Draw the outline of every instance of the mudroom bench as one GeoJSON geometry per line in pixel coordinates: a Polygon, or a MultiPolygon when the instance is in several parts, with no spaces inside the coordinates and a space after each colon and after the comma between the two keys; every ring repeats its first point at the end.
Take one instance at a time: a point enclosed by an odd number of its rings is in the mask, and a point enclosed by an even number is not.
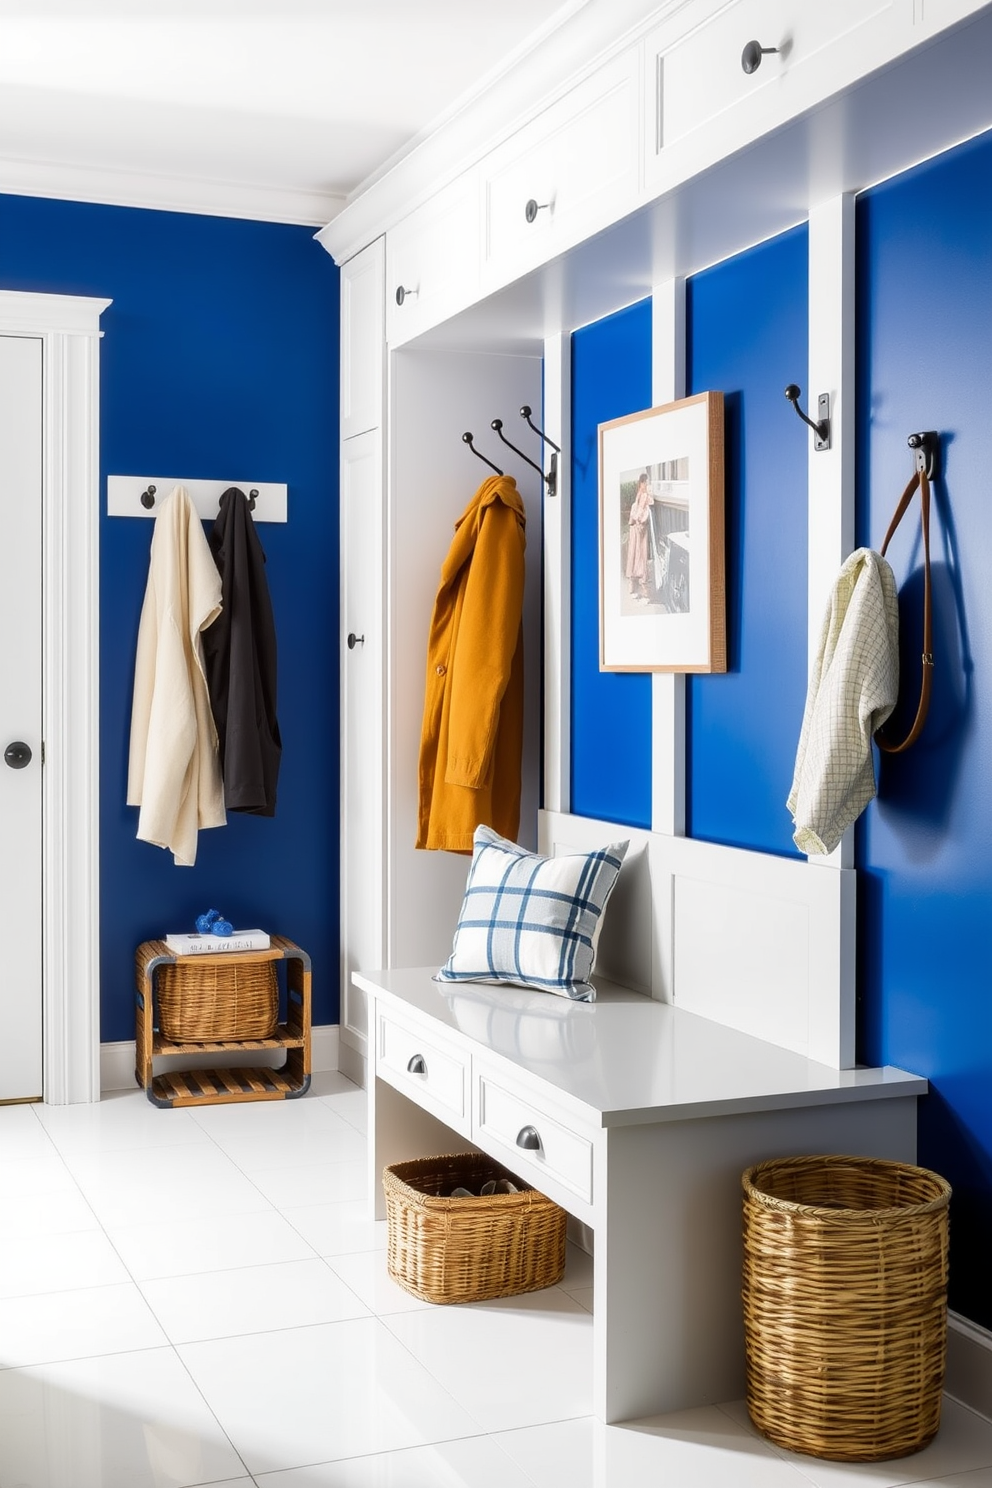
{"type": "Polygon", "coordinates": [[[429,967],[353,974],[369,1006],[370,1180],[378,1218],[385,1217],[380,1177],[386,1164],[438,1153],[480,1148],[556,1201],[594,1234],[594,1411],[607,1423],[741,1397],[745,1388],[741,1314],[741,1173],[749,1164],[769,1156],[831,1151],[916,1161],[916,1099],[927,1092],[927,1080],[895,1068],[836,1068],[719,1022],[597,977],[597,1002],[587,1005],[517,988],[438,984],[429,967]]]}

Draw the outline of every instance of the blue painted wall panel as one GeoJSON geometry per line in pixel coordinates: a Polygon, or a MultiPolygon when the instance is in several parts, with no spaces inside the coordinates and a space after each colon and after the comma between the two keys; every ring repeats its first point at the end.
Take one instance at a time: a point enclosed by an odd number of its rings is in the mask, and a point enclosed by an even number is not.
{"type": "Polygon", "coordinates": [[[651,685],[649,676],[599,672],[598,424],[652,406],[651,303],[647,300],[576,332],[572,339],[572,714],[572,811],[581,814],[649,828],[651,822],[651,685]]]}
{"type": "MultiPolygon", "coordinates": [[[[859,291],[858,444],[859,541],[878,547],[913,462],[905,440],[916,429],[938,429],[945,454],[943,477],[937,482],[932,536],[935,670],[932,704],[923,735],[904,757],[881,758],[878,799],[859,824],[864,1058],[903,1065],[929,1076],[933,1092],[920,1109],[920,1160],[943,1172],[953,1184],[951,1303],[969,1317],[992,1327],[988,1258],[992,1248],[992,1011],[989,926],[992,921],[992,701],[984,680],[992,673],[992,590],[987,579],[992,536],[988,443],[992,348],[992,136],[985,136],[867,193],[859,200],[857,222],[859,291]]],[[[921,581],[918,501],[900,527],[889,553],[901,588],[903,691],[912,717],[919,687],[921,581]]]]}
{"type": "Polygon", "coordinates": [[[137,811],[124,805],[134,652],[152,529],[149,521],[101,518],[100,648],[102,1040],[133,1038],[133,951],[141,940],[190,925],[196,913],[216,905],[240,925],[261,924],[297,939],[314,958],[314,1021],[338,1020],[338,617],[338,271],[308,228],[15,197],[0,197],[0,288],[111,297],[101,348],[101,511],[107,474],[169,472],[207,478],[244,478],[289,482],[289,523],[261,526],[279,645],[279,714],[284,749],[275,819],[232,814],[227,827],[201,833],[195,868],[175,868],[170,854],[135,839],[137,811]]]}
{"type": "Polygon", "coordinates": [[[693,837],[782,854],[796,854],[786,799],[791,783],[807,685],[807,454],[810,437],[782,394],[789,382],[804,384],[808,361],[807,232],[803,226],[691,278],[687,285],[687,388],[690,393],[722,389],[725,397],[728,674],[689,677],[687,689],[687,833],[693,837]]]}

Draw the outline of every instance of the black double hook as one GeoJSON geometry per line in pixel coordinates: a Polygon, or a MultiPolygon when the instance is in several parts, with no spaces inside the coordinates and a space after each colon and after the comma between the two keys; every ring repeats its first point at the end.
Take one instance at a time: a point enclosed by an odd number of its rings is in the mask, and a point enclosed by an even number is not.
{"type": "MultiPolygon", "coordinates": [[[[530,466],[536,470],[547,484],[548,494],[554,496],[557,490],[557,457],[560,453],[560,447],[540,430],[532,421],[530,405],[522,405],[519,411],[531,429],[544,441],[552,446],[551,470],[546,474],[541,466],[507,438],[503,431],[503,421],[498,418],[492,420],[490,426],[497,434],[501,441],[530,466]]],[[[463,442],[467,444],[474,454],[498,474],[503,475],[504,471],[475,448],[473,432],[467,431],[462,436],[463,442]]]]}

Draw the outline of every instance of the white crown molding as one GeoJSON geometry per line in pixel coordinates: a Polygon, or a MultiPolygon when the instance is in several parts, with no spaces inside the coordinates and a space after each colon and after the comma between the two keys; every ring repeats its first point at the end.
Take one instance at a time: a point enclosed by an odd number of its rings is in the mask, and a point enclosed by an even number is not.
{"type": "Polygon", "coordinates": [[[347,260],[458,174],[465,170],[609,59],[628,47],[656,23],[699,0],[609,0],[609,5],[592,3],[565,17],[557,28],[539,34],[530,48],[513,55],[512,65],[492,76],[489,82],[446,114],[428,134],[413,141],[349,195],[347,202],[316,236],[339,265],[347,260]]]}
{"type": "Polygon", "coordinates": [[[98,317],[113,302],[106,299],[17,291],[0,290],[0,333],[30,335],[42,337],[46,335],[87,335],[98,338],[101,334],[98,317]]]}
{"type": "Polygon", "coordinates": [[[344,205],[345,198],[335,193],[184,177],[163,176],[22,160],[0,159],[0,193],[91,203],[319,227],[337,214],[344,205]]]}

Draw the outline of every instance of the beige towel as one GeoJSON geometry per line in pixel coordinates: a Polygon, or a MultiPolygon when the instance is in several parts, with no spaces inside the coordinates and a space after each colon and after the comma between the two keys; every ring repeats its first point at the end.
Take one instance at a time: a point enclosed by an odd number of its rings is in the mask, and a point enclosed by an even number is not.
{"type": "Polygon", "coordinates": [[[132,711],[127,803],[140,806],[137,837],[172,851],[176,865],[192,866],[195,861],[198,829],[226,824],[216,730],[210,708],[203,662],[201,634],[221,612],[221,581],[201,523],[184,486],[177,486],[162,504],[155,518],[147,585],[139,625],[132,711]]]}
{"type": "Polygon", "coordinates": [[[862,548],[851,554],[838,573],[824,619],[816,658],[811,673],[792,786],[787,804],[795,823],[794,842],[807,855],[833,852],[846,830],[876,794],[871,737],[890,715],[898,694],[898,599],[894,576],[888,562],[872,549],[862,548]]]}

